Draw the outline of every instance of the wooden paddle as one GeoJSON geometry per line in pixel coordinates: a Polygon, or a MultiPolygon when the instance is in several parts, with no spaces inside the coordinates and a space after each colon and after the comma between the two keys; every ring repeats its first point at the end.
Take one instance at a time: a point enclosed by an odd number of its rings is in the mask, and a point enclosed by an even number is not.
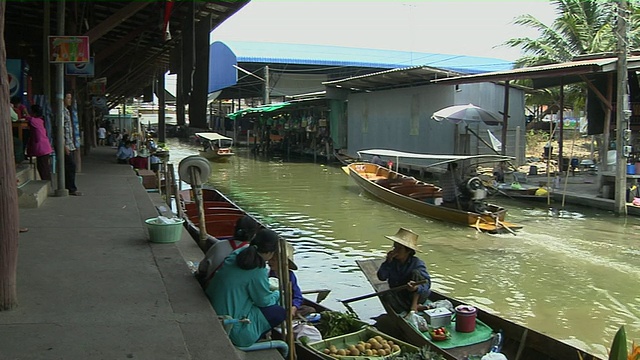
{"type": "MultiPolygon", "coordinates": [[[[346,305],[348,303],[365,299],[381,295],[392,292],[408,289],[409,285],[405,284],[405,285],[400,286],[368,294],[348,299],[344,300],[338,300],[346,305]]],[[[414,285],[421,285],[426,283],[430,280],[425,279],[415,282],[414,281],[414,285]]]]}
{"type": "Polygon", "coordinates": [[[315,302],[319,303],[324,300],[328,296],[331,291],[330,289],[316,289],[312,290],[305,290],[300,292],[304,295],[307,294],[312,294],[316,293],[317,295],[315,302]]]}

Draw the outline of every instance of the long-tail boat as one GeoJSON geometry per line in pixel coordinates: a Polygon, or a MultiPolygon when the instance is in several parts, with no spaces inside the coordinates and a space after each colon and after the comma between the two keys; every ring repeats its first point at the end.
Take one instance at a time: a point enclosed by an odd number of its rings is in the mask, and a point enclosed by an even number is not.
{"type": "MultiPolygon", "coordinates": [[[[473,227],[479,231],[494,232],[501,232],[508,231],[515,234],[514,230],[522,227],[516,224],[505,221],[506,209],[497,205],[485,203],[485,199],[487,192],[481,180],[475,176],[463,181],[461,185],[463,196],[459,196],[456,204],[451,205],[443,204],[443,190],[435,184],[428,183],[386,167],[366,162],[355,162],[342,168],[363,190],[375,197],[387,203],[410,212],[423,216],[439,220],[473,227]]],[[[491,156],[454,156],[413,154],[389,150],[369,150],[360,152],[371,154],[393,155],[397,158],[404,157],[438,160],[438,164],[445,164],[449,162],[489,158],[495,161],[505,157],[491,156]]]]}
{"type": "MultiPolygon", "coordinates": [[[[556,339],[478,308],[476,315],[476,329],[470,333],[458,333],[455,329],[455,321],[446,327],[452,335],[450,340],[442,341],[433,341],[428,332],[422,332],[408,322],[404,317],[397,313],[381,298],[382,303],[388,313],[376,325],[381,331],[402,339],[416,346],[423,346],[428,344],[442,348],[451,356],[456,359],[466,359],[471,355],[484,355],[496,347],[509,359],[528,360],[600,360],[601,358],[556,339]]],[[[368,280],[376,291],[382,291],[389,288],[387,283],[377,278],[377,272],[384,259],[357,260],[358,265],[368,280]]],[[[432,289],[428,300],[434,301],[445,300],[450,302],[454,308],[460,305],[467,305],[456,299],[440,293],[432,289]]]]}

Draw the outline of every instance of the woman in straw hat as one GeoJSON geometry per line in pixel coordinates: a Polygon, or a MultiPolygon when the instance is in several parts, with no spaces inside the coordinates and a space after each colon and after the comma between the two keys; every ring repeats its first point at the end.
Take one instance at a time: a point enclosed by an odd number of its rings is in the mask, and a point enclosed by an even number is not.
{"type": "Polygon", "coordinates": [[[396,234],[385,237],[393,241],[393,249],[387,253],[386,259],[380,267],[377,273],[379,280],[387,281],[391,288],[407,285],[407,289],[394,292],[388,293],[383,296],[383,301],[391,306],[398,314],[407,311],[417,311],[420,305],[426,301],[430,293],[430,276],[424,262],[415,256],[417,249],[417,243],[418,235],[410,230],[401,227],[396,234]],[[423,280],[427,280],[426,284],[416,285],[415,283],[423,280]]]}

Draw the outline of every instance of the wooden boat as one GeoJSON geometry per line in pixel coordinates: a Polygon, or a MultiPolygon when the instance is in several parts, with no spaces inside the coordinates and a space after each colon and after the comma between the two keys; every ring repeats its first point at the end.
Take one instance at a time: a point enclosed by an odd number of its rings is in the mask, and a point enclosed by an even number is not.
{"type": "Polygon", "coordinates": [[[406,176],[390,169],[370,163],[353,163],[342,168],[363,190],[387,203],[416,214],[435,219],[473,227],[480,231],[499,232],[506,230],[511,232],[521,226],[504,221],[506,209],[496,205],[486,204],[486,211],[482,213],[467,211],[442,205],[442,189],[435,185],[418,180],[412,177],[406,176]]]}
{"type": "MultiPolygon", "coordinates": [[[[522,184],[518,187],[514,187],[510,184],[503,183],[496,186],[488,186],[489,193],[510,198],[516,200],[521,200],[541,202],[547,202],[547,195],[536,195],[536,193],[539,188],[538,186],[534,186],[522,184]]],[[[553,193],[550,194],[551,201],[553,201],[553,193]]]]}
{"type": "MultiPolygon", "coordinates": [[[[531,360],[595,360],[600,358],[546,335],[477,308],[477,319],[493,330],[494,334],[490,339],[471,345],[446,349],[447,353],[456,359],[464,359],[470,355],[481,355],[487,353],[496,342],[495,338],[497,333],[501,332],[501,351],[508,359],[531,360]]],[[[400,337],[413,344],[419,346],[430,344],[437,346],[443,346],[438,342],[432,342],[427,334],[421,332],[392,310],[390,306],[381,300],[388,315],[385,319],[387,323],[379,323],[381,331],[389,333],[393,336],[400,337]],[[394,328],[402,334],[394,334],[394,328]]],[[[368,280],[376,291],[381,291],[389,288],[386,282],[377,279],[377,270],[385,259],[357,260],[358,265],[368,280]]],[[[465,304],[458,300],[432,290],[429,299],[433,301],[442,300],[449,300],[454,307],[465,304]]],[[[451,332],[455,331],[452,327],[451,332]]]]}
{"type": "Polygon", "coordinates": [[[217,133],[215,132],[201,132],[195,134],[198,139],[203,146],[203,149],[199,151],[200,155],[210,160],[219,161],[226,161],[234,154],[232,150],[233,139],[217,133]]]}
{"type": "Polygon", "coordinates": [[[338,150],[334,151],[334,157],[344,166],[346,166],[352,163],[361,162],[363,162],[363,160],[351,156],[343,153],[338,150]]]}
{"type": "MultiPolygon", "coordinates": [[[[203,195],[203,206],[205,210],[205,222],[208,238],[207,243],[210,245],[220,240],[227,240],[233,237],[236,223],[238,219],[243,217],[248,214],[236,204],[216,189],[202,189],[203,195]]],[[[200,220],[196,204],[192,199],[190,190],[184,190],[179,193],[185,227],[194,239],[199,239],[200,230],[199,225],[200,220]]]]}

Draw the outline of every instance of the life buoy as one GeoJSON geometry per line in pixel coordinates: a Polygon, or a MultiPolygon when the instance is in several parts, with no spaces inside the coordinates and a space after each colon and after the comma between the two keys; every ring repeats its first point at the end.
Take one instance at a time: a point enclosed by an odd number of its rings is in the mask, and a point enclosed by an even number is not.
{"type": "Polygon", "coordinates": [[[201,181],[205,182],[209,177],[211,173],[211,165],[207,159],[198,155],[193,155],[187,157],[180,161],[178,171],[180,176],[182,180],[188,183],[193,186],[196,185],[201,185],[199,184],[192,184],[191,179],[190,168],[195,167],[200,173],[201,181]]]}

